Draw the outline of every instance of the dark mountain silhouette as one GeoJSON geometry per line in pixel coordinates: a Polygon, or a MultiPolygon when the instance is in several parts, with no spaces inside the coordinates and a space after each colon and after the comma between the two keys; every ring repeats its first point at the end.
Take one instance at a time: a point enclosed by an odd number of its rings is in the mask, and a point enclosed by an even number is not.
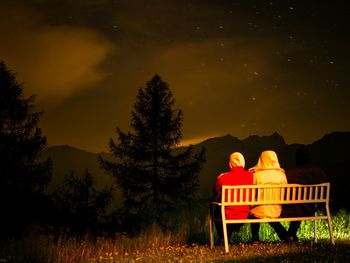
{"type": "Polygon", "coordinates": [[[213,185],[215,182],[216,178],[220,173],[228,170],[228,158],[231,152],[240,151],[245,156],[246,162],[246,168],[253,167],[256,163],[260,153],[264,150],[275,150],[280,158],[281,165],[282,163],[284,167],[291,165],[291,161],[293,161],[294,155],[293,151],[289,151],[290,147],[285,142],[282,136],[277,133],[275,133],[270,136],[251,136],[245,139],[241,140],[228,134],[224,137],[212,138],[205,141],[194,147],[199,147],[204,146],[207,151],[206,157],[207,161],[204,166],[200,175],[201,188],[200,190],[203,195],[207,195],[211,194],[213,185]]]}
{"type": "Polygon", "coordinates": [[[348,164],[350,164],[350,156],[348,152],[347,152],[350,148],[350,132],[334,132],[334,133],[325,135],[322,139],[315,141],[311,146],[311,150],[313,155],[314,163],[323,168],[327,174],[332,184],[332,197],[334,201],[333,203],[338,207],[343,207],[350,208],[350,203],[348,202],[348,198],[347,191],[349,191],[350,179],[350,173],[347,167],[348,164]]]}
{"type": "Polygon", "coordinates": [[[55,146],[49,147],[44,150],[42,154],[44,158],[50,157],[53,162],[53,175],[51,183],[48,190],[50,192],[55,189],[55,187],[63,181],[65,175],[69,174],[73,171],[76,176],[82,175],[87,168],[93,176],[97,183],[97,187],[102,188],[108,185],[114,185],[114,180],[110,175],[106,174],[100,169],[99,164],[97,158],[98,154],[89,152],[66,145],[61,146],[55,146]]]}
{"type": "MultiPolygon", "coordinates": [[[[251,136],[245,139],[241,140],[230,135],[208,139],[194,146],[195,149],[199,149],[203,146],[207,149],[206,161],[200,174],[200,188],[199,195],[209,198],[212,193],[212,188],[217,176],[222,172],[228,171],[228,158],[229,154],[235,151],[239,151],[245,156],[247,168],[254,166],[258,159],[259,154],[264,150],[274,150],[278,154],[281,166],[287,170],[295,166],[294,155],[296,149],[302,144],[286,144],[282,136],[277,133],[267,136],[251,136]]],[[[332,208],[350,207],[347,201],[347,187],[350,183],[350,175],[346,168],[346,164],[350,163],[350,155],[346,153],[350,145],[350,132],[334,132],[329,134],[309,145],[312,153],[313,159],[315,164],[325,170],[333,187],[332,194],[332,208]]],[[[100,187],[108,185],[114,184],[114,179],[109,175],[104,173],[99,167],[97,159],[98,154],[92,153],[74,148],[69,146],[55,146],[46,148],[43,154],[45,158],[50,157],[53,162],[53,178],[50,188],[52,190],[59,183],[63,180],[64,175],[68,173],[73,169],[76,174],[81,174],[87,168],[92,174],[100,187]]],[[[103,153],[107,158],[110,154],[103,153]]]]}

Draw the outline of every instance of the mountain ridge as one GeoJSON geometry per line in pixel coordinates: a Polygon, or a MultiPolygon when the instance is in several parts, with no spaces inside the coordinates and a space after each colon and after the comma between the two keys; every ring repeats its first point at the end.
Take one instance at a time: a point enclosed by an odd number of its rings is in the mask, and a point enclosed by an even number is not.
{"type": "MultiPolygon", "coordinates": [[[[207,139],[197,144],[193,145],[194,150],[199,150],[204,146],[206,149],[206,161],[199,176],[200,182],[199,196],[209,197],[212,193],[212,187],[215,182],[217,175],[228,170],[228,157],[230,153],[237,151],[241,152],[245,156],[246,162],[246,169],[255,165],[261,152],[269,149],[277,152],[282,167],[287,170],[295,166],[294,155],[296,149],[303,144],[295,143],[291,144],[287,144],[284,139],[279,133],[276,132],[270,135],[264,136],[252,135],[241,140],[229,134],[221,137],[215,137],[207,139]]],[[[350,208],[350,205],[346,203],[347,197],[347,190],[345,187],[350,184],[350,176],[346,166],[350,161],[350,157],[346,152],[350,145],[350,132],[341,132],[338,131],[326,134],[321,138],[308,145],[311,150],[314,162],[318,166],[325,170],[333,186],[332,195],[338,206],[346,206],[350,208]]],[[[53,162],[53,178],[49,190],[51,191],[63,180],[64,176],[72,171],[79,176],[87,169],[91,172],[95,179],[99,188],[116,184],[114,178],[110,175],[105,173],[100,167],[97,158],[98,155],[102,154],[106,157],[112,157],[108,152],[94,153],[71,146],[67,145],[58,145],[48,147],[43,151],[42,158],[51,158],[53,162]]]]}

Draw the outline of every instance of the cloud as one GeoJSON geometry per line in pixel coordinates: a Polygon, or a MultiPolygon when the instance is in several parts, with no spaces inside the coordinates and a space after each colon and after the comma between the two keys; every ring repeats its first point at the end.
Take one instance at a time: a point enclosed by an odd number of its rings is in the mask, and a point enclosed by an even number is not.
{"type": "Polygon", "coordinates": [[[274,76],[282,74],[275,66],[275,62],[271,55],[271,39],[261,39],[258,46],[246,38],[235,39],[229,38],[220,38],[199,42],[176,43],[158,51],[155,57],[153,67],[170,85],[177,102],[177,107],[183,109],[185,114],[184,131],[186,138],[201,138],[208,134],[215,135],[222,135],[233,132],[239,136],[244,134],[246,129],[255,129],[254,122],[273,122],[269,117],[275,111],[275,107],[285,104],[285,94],[273,88],[274,76]]]}
{"type": "Polygon", "coordinates": [[[19,81],[24,82],[26,95],[38,94],[38,100],[51,99],[61,99],[71,95],[76,92],[89,87],[104,79],[108,75],[101,69],[101,65],[109,54],[116,50],[116,46],[95,30],[79,27],[55,26],[45,25],[42,18],[32,10],[20,5],[6,5],[0,11],[0,19],[8,23],[0,23],[0,33],[4,40],[0,42],[0,51],[1,57],[10,69],[18,73],[17,77],[19,81]]]}

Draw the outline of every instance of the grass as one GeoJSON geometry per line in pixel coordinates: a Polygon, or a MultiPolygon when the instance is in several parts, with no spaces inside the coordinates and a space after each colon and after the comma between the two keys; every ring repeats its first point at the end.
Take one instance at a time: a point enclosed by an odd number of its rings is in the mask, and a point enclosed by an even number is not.
{"type": "Polygon", "coordinates": [[[302,222],[298,235],[301,242],[287,244],[277,241],[277,237],[268,224],[262,224],[260,235],[263,242],[256,247],[248,243],[250,236],[249,225],[244,226],[240,233],[232,239],[237,243],[230,246],[230,253],[225,254],[223,247],[208,248],[208,240],[207,225],[201,227],[194,225],[184,228],[176,234],[160,232],[156,227],[135,237],[129,237],[124,234],[119,234],[112,238],[99,238],[93,240],[87,236],[83,239],[71,238],[63,234],[56,240],[50,235],[38,234],[35,230],[22,239],[12,239],[2,243],[0,247],[0,263],[11,262],[17,263],[27,262],[43,263],[110,262],[327,262],[350,261],[350,231],[349,227],[350,213],[343,210],[332,216],[336,243],[335,247],[330,244],[327,224],[325,220],[318,223],[319,243],[313,243],[313,221],[302,222]],[[194,239],[195,243],[187,242],[194,239]]]}

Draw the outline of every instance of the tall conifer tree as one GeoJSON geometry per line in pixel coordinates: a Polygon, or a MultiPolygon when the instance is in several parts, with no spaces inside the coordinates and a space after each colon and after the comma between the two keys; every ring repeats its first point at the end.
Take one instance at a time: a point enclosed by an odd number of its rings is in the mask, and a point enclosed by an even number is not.
{"type": "Polygon", "coordinates": [[[183,114],[181,110],[174,110],[175,101],[167,83],[156,74],[151,80],[147,82],[146,87],[139,89],[136,102],[132,111],[131,132],[124,133],[117,127],[118,143],[110,138],[109,148],[116,161],[109,161],[100,157],[101,166],[115,177],[118,184],[121,188],[124,200],[124,211],[130,214],[135,214],[146,223],[156,223],[162,226],[167,226],[169,215],[174,215],[181,204],[190,199],[195,193],[199,185],[198,174],[204,161],[205,155],[204,149],[198,152],[194,152],[191,146],[182,150],[177,149],[182,138],[182,128],[183,114]]]}
{"type": "Polygon", "coordinates": [[[0,207],[3,220],[8,218],[8,222],[14,222],[17,220],[24,220],[36,213],[33,209],[40,206],[37,202],[40,195],[51,178],[51,160],[40,160],[41,152],[46,145],[46,139],[42,134],[38,124],[41,113],[33,111],[34,105],[34,96],[24,98],[22,85],[16,81],[16,74],[9,70],[4,63],[0,60],[0,207]]]}

